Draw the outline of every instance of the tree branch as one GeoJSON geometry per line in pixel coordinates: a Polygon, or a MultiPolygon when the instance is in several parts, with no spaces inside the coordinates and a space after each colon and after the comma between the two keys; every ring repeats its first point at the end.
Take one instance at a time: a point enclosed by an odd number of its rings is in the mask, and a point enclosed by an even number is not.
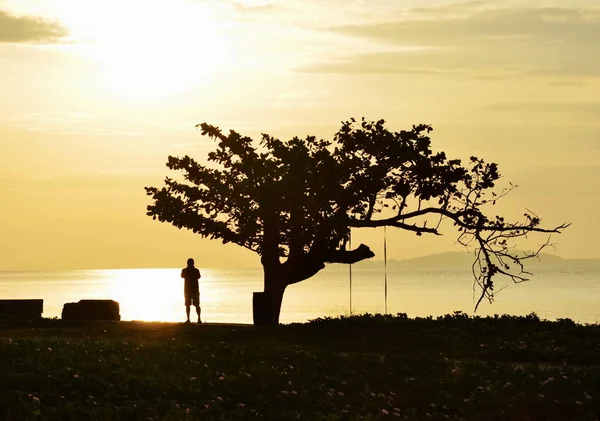
{"type": "Polygon", "coordinates": [[[533,226],[510,224],[504,225],[492,223],[484,224],[478,227],[477,225],[466,223],[459,218],[472,214],[479,217],[483,215],[479,212],[471,210],[465,210],[454,212],[441,208],[426,208],[405,214],[401,214],[390,218],[379,220],[361,220],[350,218],[348,224],[350,227],[371,227],[392,226],[412,231],[424,233],[431,233],[439,235],[438,231],[434,228],[421,227],[400,222],[401,221],[431,214],[444,216],[452,220],[459,226],[465,229],[472,230],[505,232],[510,231],[525,230],[529,232],[552,233],[560,233],[563,229],[567,228],[572,224],[562,224],[554,228],[550,229],[541,228],[533,226]]]}
{"type": "Polygon", "coordinates": [[[262,218],[263,230],[263,234],[261,252],[261,262],[264,267],[272,267],[280,265],[279,250],[279,228],[280,222],[276,213],[268,205],[263,205],[263,213],[262,218]]]}
{"type": "Polygon", "coordinates": [[[353,250],[336,250],[332,251],[325,255],[324,261],[327,263],[332,263],[353,264],[366,259],[374,257],[374,254],[367,245],[362,244],[353,250]]]}
{"type": "Polygon", "coordinates": [[[292,265],[288,265],[287,262],[282,265],[287,272],[286,277],[287,285],[291,285],[302,281],[308,279],[316,274],[321,270],[325,268],[325,265],[322,260],[311,258],[307,256],[302,262],[302,264],[292,265]]]}

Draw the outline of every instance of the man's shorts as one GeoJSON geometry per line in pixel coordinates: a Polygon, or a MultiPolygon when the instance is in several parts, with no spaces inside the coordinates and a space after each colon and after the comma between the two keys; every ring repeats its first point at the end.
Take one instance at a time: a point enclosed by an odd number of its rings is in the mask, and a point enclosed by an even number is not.
{"type": "Polygon", "coordinates": [[[200,306],[199,296],[199,292],[194,292],[196,293],[185,293],[185,306],[191,306],[193,302],[194,307],[195,306],[200,306]]]}

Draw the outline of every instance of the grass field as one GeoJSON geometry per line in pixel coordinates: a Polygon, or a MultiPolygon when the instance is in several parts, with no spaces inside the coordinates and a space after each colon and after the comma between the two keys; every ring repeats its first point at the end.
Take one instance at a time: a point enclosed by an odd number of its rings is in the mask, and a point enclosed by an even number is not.
{"type": "Polygon", "coordinates": [[[43,320],[32,325],[0,325],[0,420],[42,419],[47,420],[228,420],[251,419],[280,420],[373,420],[377,419],[446,420],[600,420],[600,325],[580,326],[566,320],[555,322],[540,321],[534,314],[524,317],[471,318],[458,313],[437,319],[408,319],[404,316],[359,316],[350,318],[317,320],[310,323],[269,328],[129,322],[67,326],[58,320],[43,320]]]}

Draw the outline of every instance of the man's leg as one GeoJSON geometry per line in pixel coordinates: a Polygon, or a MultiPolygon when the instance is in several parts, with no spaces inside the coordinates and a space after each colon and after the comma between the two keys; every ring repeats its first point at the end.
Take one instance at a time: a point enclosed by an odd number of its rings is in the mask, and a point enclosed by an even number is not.
{"type": "Polygon", "coordinates": [[[186,292],[184,293],[185,297],[184,303],[186,308],[186,314],[187,318],[186,323],[190,323],[190,308],[192,304],[192,296],[186,292]]]}
{"type": "Polygon", "coordinates": [[[195,303],[196,311],[198,318],[197,320],[199,324],[200,322],[201,324],[201,309],[199,303],[195,303]]]}

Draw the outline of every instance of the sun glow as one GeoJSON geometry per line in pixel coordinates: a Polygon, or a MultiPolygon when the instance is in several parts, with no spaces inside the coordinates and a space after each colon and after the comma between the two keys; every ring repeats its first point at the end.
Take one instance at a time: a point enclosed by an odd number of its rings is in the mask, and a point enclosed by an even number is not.
{"type": "Polygon", "coordinates": [[[98,2],[97,1],[58,1],[60,19],[69,29],[75,41],[83,43],[85,52],[99,65],[100,83],[111,92],[130,99],[144,99],[163,98],[189,88],[196,84],[207,84],[232,57],[231,43],[225,34],[225,29],[206,4],[191,3],[175,0],[164,2],[134,0],[98,2]]]}
{"type": "Polygon", "coordinates": [[[160,269],[144,269],[142,270],[115,270],[101,272],[107,275],[108,286],[106,298],[113,299],[120,303],[121,320],[166,321],[174,321],[181,320],[184,314],[183,309],[183,284],[178,275],[178,270],[160,269]]]}

